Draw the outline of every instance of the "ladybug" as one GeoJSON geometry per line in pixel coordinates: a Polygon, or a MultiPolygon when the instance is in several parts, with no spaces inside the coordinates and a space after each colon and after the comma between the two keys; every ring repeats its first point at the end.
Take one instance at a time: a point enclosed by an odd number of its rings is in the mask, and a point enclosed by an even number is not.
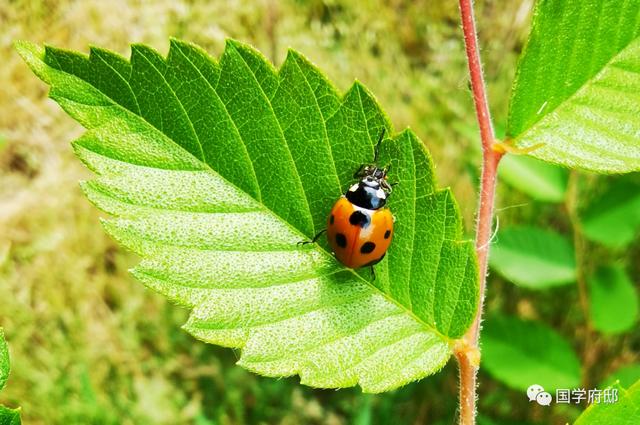
{"type": "MultiPolygon", "coordinates": [[[[326,230],[329,244],[338,260],[346,266],[353,269],[375,265],[383,259],[390,245],[392,239],[394,218],[390,210],[385,207],[388,197],[392,191],[392,186],[387,180],[388,167],[378,167],[377,162],[379,145],[384,135],[383,129],[377,144],[373,164],[364,165],[353,175],[360,180],[351,186],[347,191],[334,205],[328,217],[326,230]]],[[[321,231],[314,239],[313,243],[325,231],[321,231]]]]}

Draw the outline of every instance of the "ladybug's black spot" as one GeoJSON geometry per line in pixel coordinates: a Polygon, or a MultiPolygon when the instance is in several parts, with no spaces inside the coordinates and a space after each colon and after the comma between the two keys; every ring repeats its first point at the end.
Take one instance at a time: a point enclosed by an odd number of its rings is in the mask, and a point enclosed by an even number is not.
{"type": "Polygon", "coordinates": [[[384,235],[384,239],[389,239],[390,235],[391,235],[391,231],[389,230],[387,230],[384,235]]]}
{"type": "Polygon", "coordinates": [[[335,218],[333,214],[331,214],[330,219],[330,225],[333,225],[334,223],[335,218]]]}
{"type": "Polygon", "coordinates": [[[346,236],[345,235],[341,233],[337,233],[335,237],[336,244],[341,248],[345,248],[347,244],[346,236]]]}
{"type": "Polygon", "coordinates": [[[368,254],[372,252],[373,252],[376,247],[375,243],[369,241],[365,243],[364,243],[361,248],[360,251],[362,254],[368,254]]]}
{"type": "Polygon", "coordinates": [[[361,211],[357,210],[351,214],[349,220],[350,223],[355,226],[359,226],[363,228],[367,227],[370,223],[370,219],[368,215],[361,212],[361,211]]]}
{"type": "Polygon", "coordinates": [[[383,260],[386,254],[386,251],[380,258],[376,259],[373,260],[369,262],[363,266],[361,267],[367,267],[372,266],[378,263],[383,260]]]}

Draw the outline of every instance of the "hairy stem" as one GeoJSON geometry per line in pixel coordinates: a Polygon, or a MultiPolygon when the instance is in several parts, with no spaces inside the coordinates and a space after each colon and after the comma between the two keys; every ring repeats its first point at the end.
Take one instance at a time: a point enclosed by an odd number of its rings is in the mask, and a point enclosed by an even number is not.
{"type": "Polygon", "coordinates": [[[495,137],[489,109],[478,45],[472,0],[459,0],[460,10],[473,97],[480,132],[482,147],[482,163],[481,186],[479,196],[479,210],[477,216],[476,241],[476,248],[479,266],[479,305],[475,320],[460,344],[456,347],[455,354],[458,361],[460,374],[460,392],[459,401],[460,425],[475,425],[476,405],[477,372],[479,367],[479,334],[482,315],[486,282],[489,248],[492,226],[497,170],[502,154],[492,148],[495,137]]]}
{"type": "MultiPolygon", "coordinates": [[[[565,201],[565,205],[572,228],[574,246],[576,263],[576,276],[579,301],[580,307],[585,321],[585,325],[582,357],[584,370],[588,372],[596,361],[597,352],[593,346],[593,325],[590,319],[588,295],[585,268],[586,264],[585,259],[586,247],[586,243],[583,235],[582,228],[578,215],[579,185],[579,174],[577,170],[572,170],[569,177],[568,188],[565,201]]],[[[590,386],[589,377],[589,373],[584,373],[582,385],[586,388],[590,386]]]]}

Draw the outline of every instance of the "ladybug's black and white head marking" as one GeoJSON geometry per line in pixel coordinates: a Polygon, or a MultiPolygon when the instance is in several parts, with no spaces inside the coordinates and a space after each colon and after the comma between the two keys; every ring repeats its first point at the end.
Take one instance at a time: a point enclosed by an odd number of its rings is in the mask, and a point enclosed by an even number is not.
{"type": "Polygon", "coordinates": [[[359,207],[374,210],[384,207],[388,196],[392,191],[392,187],[387,181],[388,166],[380,168],[376,164],[378,157],[378,152],[380,143],[383,139],[384,133],[383,129],[376,147],[374,160],[374,164],[363,165],[353,177],[359,177],[360,181],[351,186],[345,195],[350,202],[359,207]]]}
{"type": "Polygon", "coordinates": [[[350,202],[359,207],[371,210],[376,210],[383,207],[386,203],[387,198],[391,191],[391,188],[385,179],[386,175],[386,170],[384,173],[385,177],[381,178],[375,178],[371,175],[364,177],[357,183],[351,186],[345,195],[350,202]]]}

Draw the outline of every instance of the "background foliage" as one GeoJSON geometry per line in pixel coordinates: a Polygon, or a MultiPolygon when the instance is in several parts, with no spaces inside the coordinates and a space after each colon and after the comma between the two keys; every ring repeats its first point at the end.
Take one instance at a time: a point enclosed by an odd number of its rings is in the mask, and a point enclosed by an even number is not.
{"type": "MultiPolygon", "coordinates": [[[[89,176],[74,158],[68,143],[83,131],[46,97],[46,88],[32,76],[10,45],[15,38],[86,51],[88,43],[108,47],[127,55],[129,42],[145,42],[166,53],[170,35],[199,43],[215,55],[221,53],[226,35],[252,43],[278,64],[283,61],[288,45],[307,54],[344,91],[355,77],[364,82],[388,112],[396,128],[410,125],[431,150],[440,182],[453,188],[469,231],[473,222],[478,159],[474,114],[466,83],[466,67],[455,2],[399,2],[267,1],[234,3],[181,1],[133,2],[60,2],[27,0],[0,3],[0,54],[2,59],[0,95],[0,303],[0,324],[5,328],[12,356],[12,375],[0,398],[0,404],[22,406],[25,423],[235,424],[240,423],[452,423],[456,409],[456,370],[451,363],[440,375],[382,396],[362,396],[358,390],[322,391],[298,386],[296,379],[265,380],[234,366],[235,353],[200,343],[178,329],[187,314],[132,280],[125,271],[138,261],[119,249],[99,228],[96,211],[83,198],[75,181],[89,176]]],[[[555,287],[545,282],[524,286],[497,266],[489,280],[488,316],[533,321],[551,341],[561,338],[581,363],[580,384],[593,388],[616,375],[627,389],[638,377],[640,339],[633,305],[625,309],[628,326],[618,330],[596,313],[603,274],[618,275],[615,292],[636,295],[639,263],[638,175],[604,177],[575,173],[545,165],[536,174],[553,190],[543,191],[517,175],[536,166],[519,160],[500,171],[511,175],[500,188],[498,210],[501,230],[525,226],[563,237],[575,253],[575,280],[555,287]]],[[[505,124],[508,99],[516,59],[529,28],[531,2],[478,1],[477,8],[492,105],[497,122],[505,124]]],[[[585,406],[556,406],[547,409],[528,403],[522,390],[500,371],[482,371],[479,408],[484,423],[562,423],[573,420],[585,406]]],[[[495,330],[485,344],[511,338],[495,330]]],[[[537,252],[528,244],[519,251],[537,252]]],[[[564,366],[574,363],[568,354],[564,366]]]]}

